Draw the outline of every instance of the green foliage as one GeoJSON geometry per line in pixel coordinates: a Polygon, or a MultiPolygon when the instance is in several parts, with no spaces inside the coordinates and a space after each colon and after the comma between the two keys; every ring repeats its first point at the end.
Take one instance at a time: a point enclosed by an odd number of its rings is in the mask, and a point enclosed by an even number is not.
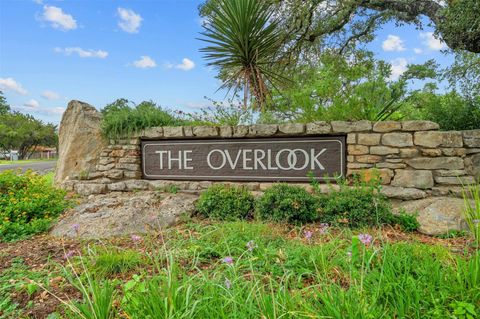
{"type": "Polygon", "coordinates": [[[341,225],[353,228],[372,226],[378,226],[391,223],[393,217],[387,197],[380,192],[380,179],[374,178],[367,182],[360,178],[355,178],[351,187],[344,181],[338,180],[339,190],[332,188],[328,194],[319,194],[320,202],[320,208],[319,219],[323,222],[329,223],[333,225],[341,225]]]}
{"type": "Polygon", "coordinates": [[[0,115],[2,115],[7,114],[10,110],[10,106],[7,102],[6,98],[4,96],[2,91],[0,89],[0,115]]]}
{"type": "Polygon", "coordinates": [[[8,152],[11,150],[18,150],[20,159],[25,159],[29,157],[34,150],[36,146],[56,146],[58,142],[58,139],[56,131],[56,126],[52,124],[45,124],[41,121],[36,119],[30,115],[28,115],[17,112],[1,114],[0,111],[0,151],[8,152]]]}
{"type": "Polygon", "coordinates": [[[138,252],[131,250],[126,250],[102,248],[95,254],[93,262],[93,271],[96,275],[105,276],[109,276],[117,274],[125,273],[135,268],[143,263],[142,257],[138,252]]]}
{"type": "Polygon", "coordinates": [[[182,120],[179,119],[169,112],[164,110],[151,101],[144,101],[137,105],[132,105],[132,103],[125,99],[119,99],[108,105],[102,110],[103,117],[102,126],[103,133],[106,137],[114,139],[128,137],[147,128],[159,126],[176,126],[184,124],[182,120]]]}
{"type": "Polygon", "coordinates": [[[464,218],[469,228],[471,234],[476,241],[479,248],[480,248],[480,184],[478,183],[476,184],[464,186],[462,192],[465,205],[464,218]]]}
{"type": "Polygon", "coordinates": [[[23,173],[8,170],[0,173],[0,241],[8,241],[22,239],[34,234],[40,233],[46,231],[49,227],[52,221],[59,215],[69,206],[69,202],[65,198],[66,192],[53,186],[50,179],[30,171],[23,173]]]}
{"type": "Polygon", "coordinates": [[[289,184],[276,184],[265,191],[263,195],[256,201],[256,215],[263,220],[269,220],[278,222],[297,223],[307,223],[316,220],[317,216],[317,200],[302,187],[287,185],[289,184]]]}
{"type": "Polygon", "coordinates": [[[391,223],[399,225],[402,230],[406,232],[412,232],[417,231],[420,226],[420,224],[417,219],[417,216],[414,214],[409,214],[404,212],[400,212],[400,214],[392,216],[392,220],[391,223]]]}
{"type": "Polygon", "coordinates": [[[213,185],[201,194],[196,206],[198,212],[203,215],[214,219],[227,220],[244,219],[250,217],[254,208],[254,199],[252,194],[245,188],[218,184],[219,185],[213,185]]]}
{"type": "Polygon", "coordinates": [[[251,110],[247,109],[239,102],[234,102],[233,99],[228,101],[228,103],[214,101],[209,99],[212,104],[210,107],[202,108],[199,112],[189,113],[185,113],[182,111],[176,111],[180,114],[189,122],[193,125],[227,125],[234,126],[251,123],[253,115],[251,110]]]}
{"type": "Polygon", "coordinates": [[[478,318],[477,312],[475,310],[475,306],[474,304],[458,301],[456,301],[450,304],[450,305],[453,310],[452,317],[456,319],[473,319],[478,318]]]}
{"type": "Polygon", "coordinates": [[[219,68],[219,77],[223,82],[221,88],[234,88],[235,93],[242,86],[244,91],[244,108],[247,108],[248,93],[250,93],[255,97],[257,105],[263,108],[269,94],[269,85],[275,86],[275,82],[283,80],[271,67],[275,64],[276,56],[281,44],[280,34],[277,26],[278,22],[273,18],[273,12],[269,10],[269,6],[266,2],[254,0],[217,0],[209,6],[208,23],[203,24],[204,32],[200,33],[204,36],[201,40],[207,43],[206,47],[200,49],[205,55],[205,59],[209,61],[208,65],[219,68]]]}

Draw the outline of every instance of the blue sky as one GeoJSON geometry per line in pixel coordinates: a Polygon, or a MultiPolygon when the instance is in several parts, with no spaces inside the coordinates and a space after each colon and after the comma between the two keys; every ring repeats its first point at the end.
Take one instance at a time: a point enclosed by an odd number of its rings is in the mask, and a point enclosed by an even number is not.
{"type": "MultiPolygon", "coordinates": [[[[100,108],[120,97],[126,98],[138,103],[150,99],[167,108],[192,111],[208,104],[204,95],[221,101],[224,97],[224,93],[215,93],[219,84],[215,77],[215,71],[206,67],[199,50],[203,43],[197,39],[201,30],[198,8],[201,0],[135,0],[127,1],[99,0],[63,0],[0,0],[0,88],[14,109],[27,113],[48,122],[58,123],[68,102],[73,99],[82,100],[100,108]]],[[[380,58],[392,63],[394,77],[402,73],[408,63],[420,63],[433,58],[443,66],[450,64],[453,58],[440,52],[445,47],[443,43],[433,37],[430,29],[417,30],[412,26],[397,27],[394,23],[386,25],[379,31],[375,40],[367,46],[380,58]]]]}

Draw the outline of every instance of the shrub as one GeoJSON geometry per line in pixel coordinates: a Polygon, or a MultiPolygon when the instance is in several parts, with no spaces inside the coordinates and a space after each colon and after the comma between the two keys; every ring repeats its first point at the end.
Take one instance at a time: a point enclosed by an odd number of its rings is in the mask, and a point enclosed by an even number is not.
{"type": "Polygon", "coordinates": [[[254,199],[251,193],[246,188],[222,185],[218,184],[211,187],[201,194],[196,206],[199,213],[207,217],[223,220],[227,220],[244,219],[250,216],[254,208],[254,199]]]}
{"type": "Polygon", "coordinates": [[[396,224],[399,225],[402,230],[406,232],[413,232],[417,230],[420,226],[420,224],[417,219],[416,215],[410,214],[403,212],[400,213],[400,214],[392,216],[392,224],[396,224]]]}
{"type": "Polygon", "coordinates": [[[5,171],[0,174],[0,241],[9,241],[23,238],[45,231],[49,228],[51,221],[55,218],[67,208],[69,203],[65,198],[66,192],[53,186],[49,177],[39,175],[31,171],[23,173],[12,171],[5,171]]]}
{"type": "Polygon", "coordinates": [[[159,126],[175,126],[182,125],[184,122],[173,115],[169,112],[164,110],[151,101],[146,101],[139,103],[141,104],[131,106],[131,102],[125,99],[119,99],[108,105],[102,110],[103,118],[102,127],[103,133],[106,137],[114,139],[127,137],[144,129],[159,126]]]}
{"type": "Polygon", "coordinates": [[[321,208],[319,217],[321,221],[335,225],[342,225],[354,228],[369,226],[376,226],[392,223],[393,217],[388,199],[380,191],[380,183],[379,179],[373,178],[368,183],[359,179],[355,179],[353,184],[350,188],[345,181],[339,181],[339,190],[332,189],[328,194],[319,195],[321,208]]]}
{"type": "Polygon", "coordinates": [[[256,214],[260,219],[280,222],[297,223],[306,223],[314,221],[317,216],[317,200],[303,188],[297,186],[293,186],[285,184],[276,184],[265,191],[263,195],[257,200],[256,209],[256,214]]]}

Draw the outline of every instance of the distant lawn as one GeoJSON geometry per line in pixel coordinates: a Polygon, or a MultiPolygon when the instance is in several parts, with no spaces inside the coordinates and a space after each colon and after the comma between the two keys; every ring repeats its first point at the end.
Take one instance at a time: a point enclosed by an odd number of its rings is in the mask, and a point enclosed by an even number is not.
{"type": "Polygon", "coordinates": [[[13,161],[7,160],[0,160],[0,165],[19,164],[25,164],[39,162],[53,161],[57,160],[56,158],[52,158],[50,159],[40,159],[22,160],[13,161]]]}

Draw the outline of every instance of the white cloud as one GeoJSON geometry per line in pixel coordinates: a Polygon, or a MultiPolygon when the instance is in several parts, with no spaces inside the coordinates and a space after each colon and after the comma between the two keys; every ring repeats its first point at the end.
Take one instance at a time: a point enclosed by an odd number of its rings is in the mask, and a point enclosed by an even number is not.
{"type": "Polygon", "coordinates": [[[57,93],[53,91],[46,90],[40,95],[44,98],[48,100],[56,100],[60,98],[60,95],[57,93]]]}
{"type": "Polygon", "coordinates": [[[3,90],[8,91],[10,90],[22,95],[27,95],[27,90],[24,89],[21,84],[17,82],[12,78],[0,78],[0,89],[3,90]]]}
{"type": "Polygon", "coordinates": [[[415,54],[419,54],[423,53],[423,50],[419,48],[414,48],[414,52],[415,54]]]}
{"type": "Polygon", "coordinates": [[[40,105],[38,101],[34,99],[30,99],[30,100],[26,102],[23,104],[25,107],[32,108],[38,108],[40,105]]]}
{"type": "Polygon", "coordinates": [[[182,59],[182,63],[180,64],[165,63],[164,66],[169,69],[173,68],[180,69],[184,71],[188,71],[192,70],[195,66],[195,63],[191,60],[187,58],[183,58],[185,59],[182,59]]]}
{"type": "Polygon", "coordinates": [[[150,57],[148,56],[141,56],[139,60],[133,62],[133,65],[138,68],[153,68],[157,66],[156,62],[150,57]]]}
{"type": "Polygon", "coordinates": [[[398,79],[407,69],[408,61],[404,58],[396,58],[390,62],[391,64],[391,72],[392,72],[389,78],[389,80],[394,81],[398,79]]]}
{"type": "Polygon", "coordinates": [[[42,20],[49,22],[53,28],[59,29],[65,31],[72,30],[77,28],[77,23],[73,16],[69,14],[64,13],[62,9],[58,7],[45,5],[43,8],[42,20]]]}
{"type": "Polygon", "coordinates": [[[382,47],[384,51],[405,51],[404,43],[402,39],[400,37],[393,35],[388,35],[387,39],[382,43],[382,47]]]}
{"type": "Polygon", "coordinates": [[[446,48],[446,46],[444,42],[440,39],[435,38],[433,32],[420,32],[420,38],[424,41],[422,41],[424,45],[428,47],[431,50],[438,51],[446,48]]]}
{"type": "Polygon", "coordinates": [[[19,111],[27,113],[39,114],[44,115],[51,116],[55,116],[55,117],[62,114],[65,110],[65,108],[63,107],[32,107],[24,105],[25,106],[12,106],[12,107],[15,111],[19,111]]]}
{"type": "Polygon", "coordinates": [[[84,58],[105,58],[109,55],[107,51],[99,50],[96,51],[91,49],[87,50],[83,49],[79,47],[72,47],[60,48],[58,47],[53,50],[58,53],[63,53],[66,55],[70,55],[74,53],[78,54],[79,57],[84,58]]]}
{"type": "Polygon", "coordinates": [[[119,7],[117,10],[120,20],[117,25],[124,31],[130,33],[136,33],[138,32],[141,25],[142,20],[143,20],[141,16],[133,11],[132,10],[119,7]]]}

